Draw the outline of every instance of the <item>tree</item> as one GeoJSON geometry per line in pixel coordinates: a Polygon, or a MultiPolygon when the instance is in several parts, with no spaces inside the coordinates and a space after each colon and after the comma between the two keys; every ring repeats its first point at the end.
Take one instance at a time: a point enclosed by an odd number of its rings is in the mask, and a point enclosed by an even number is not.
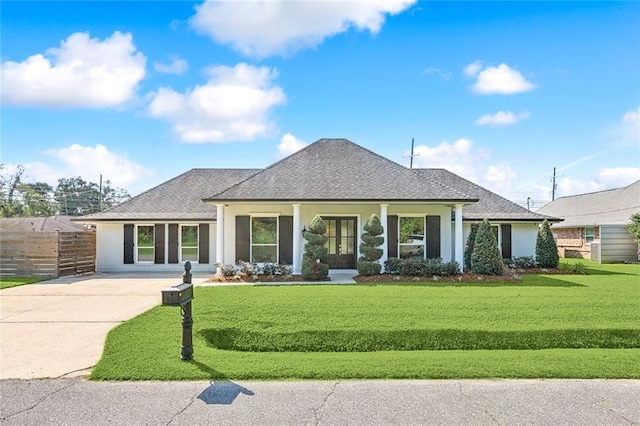
{"type": "Polygon", "coordinates": [[[471,268],[473,272],[485,275],[502,275],[504,266],[495,235],[487,218],[485,218],[478,228],[472,255],[471,256],[471,268]]]}
{"type": "Polygon", "coordinates": [[[559,256],[557,246],[548,221],[545,219],[540,227],[539,226],[536,242],[536,247],[535,251],[536,255],[536,262],[539,267],[546,268],[557,268],[559,264],[559,256]]]}
{"type": "Polygon", "coordinates": [[[45,217],[53,215],[57,210],[58,205],[52,200],[53,192],[53,188],[49,184],[42,182],[37,182],[35,183],[21,184],[18,189],[22,196],[23,212],[25,216],[45,217]]]}
{"type": "Polygon", "coordinates": [[[325,235],[326,231],[326,225],[321,216],[316,215],[309,225],[309,230],[303,231],[303,237],[307,242],[304,249],[302,265],[302,274],[305,279],[314,280],[319,280],[328,276],[329,269],[329,265],[324,263],[328,254],[328,250],[325,246],[328,239],[325,235]]]}
{"type": "Polygon", "coordinates": [[[378,261],[382,256],[384,250],[379,248],[384,242],[384,237],[382,236],[384,229],[377,215],[373,214],[366,222],[364,226],[364,231],[361,236],[362,242],[359,247],[361,255],[358,261],[357,268],[360,275],[368,276],[380,274],[382,266],[378,261]]]}
{"type": "Polygon", "coordinates": [[[67,215],[76,216],[84,215],[98,212],[114,206],[129,198],[130,197],[126,190],[119,188],[112,188],[108,179],[104,184],[101,193],[99,186],[95,183],[84,181],[80,176],[71,178],[62,178],[58,180],[58,185],[55,191],[54,197],[60,206],[60,212],[67,215]]]}
{"type": "Polygon", "coordinates": [[[471,224],[471,228],[466,245],[465,249],[464,258],[464,269],[471,269],[471,258],[473,251],[475,243],[478,228],[479,224],[475,223],[471,224]]]}
{"type": "MultiPolygon", "coordinates": [[[[0,175],[0,191],[1,195],[0,208],[0,217],[10,217],[21,216],[23,212],[22,205],[15,197],[23,175],[25,171],[24,166],[18,165],[15,172],[10,174],[2,173],[0,175]]],[[[4,170],[4,165],[0,165],[0,170],[4,170]]]]}
{"type": "Polygon", "coordinates": [[[629,233],[634,239],[636,242],[640,244],[640,213],[633,213],[630,218],[631,222],[631,223],[627,225],[627,229],[629,233]]]}

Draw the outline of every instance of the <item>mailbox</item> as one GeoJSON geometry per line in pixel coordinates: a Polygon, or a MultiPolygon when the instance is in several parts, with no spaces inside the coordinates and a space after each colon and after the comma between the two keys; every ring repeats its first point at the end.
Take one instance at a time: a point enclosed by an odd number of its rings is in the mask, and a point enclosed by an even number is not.
{"type": "Polygon", "coordinates": [[[189,283],[181,283],[167,289],[161,290],[162,298],[162,304],[172,306],[183,306],[190,302],[193,298],[193,285],[189,283]]]}

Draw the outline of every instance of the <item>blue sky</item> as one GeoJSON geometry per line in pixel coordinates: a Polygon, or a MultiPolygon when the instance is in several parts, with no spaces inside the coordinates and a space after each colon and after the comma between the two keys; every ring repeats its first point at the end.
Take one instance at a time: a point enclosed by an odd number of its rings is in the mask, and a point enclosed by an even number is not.
{"type": "Polygon", "coordinates": [[[243,2],[5,1],[1,2],[2,158],[5,174],[21,164],[27,168],[26,180],[56,183],[59,177],[78,176],[97,183],[100,175],[134,195],[195,167],[261,168],[322,137],[344,137],[407,167],[411,140],[415,139],[414,167],[444,167],[521,204],[539,207],[551,199],[551,171],[557,167],[557,196],[621,187],[640,178],[640,2],[484,2],[387,0],[362,2],[272,0],[243,2]]]}

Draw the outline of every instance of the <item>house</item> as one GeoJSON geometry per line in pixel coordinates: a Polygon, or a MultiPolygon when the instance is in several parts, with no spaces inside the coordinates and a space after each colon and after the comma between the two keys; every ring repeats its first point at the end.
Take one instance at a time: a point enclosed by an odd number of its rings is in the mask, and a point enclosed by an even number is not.
{"type": "Polygon", "coordinates": [[[640,180],[625,187],[602,191],[558,198],[538,210],[538,213],[564,218],[564,222],[553,225],[552,229],[561,257],[589,258],[602,263],[633,261],[638,261],[638,245],[627,231],[626,225],[630,223],[631,214],[640,212],[640,180]]]}
{"type": "Polygon", "coordinates": [[[26,217],[4,218],[0,218],[0,231],[31,232],[53,232],[57,231],[64,232],[70,232],[89,231],[92,229],[87,229],[83,224],[72,221],[73,216],[56,215],[48,217],[26,217]]]}
{"type": "Polygon", "coordinates": [[[495,227],[503,257],[534,255],[538,225],[547,217],[527,210],[483,188],[443,169],[409,169],[345,139],[322,139],[264,169],[194,169],[149,190],[110,210],[79,219],[97,226],[98,271],[133,271],[176,270],[176,263],[191,260],[194,270],[213,271],[216,264],[233,264],[240,260],[262,263],[275,262],[293,265],[294,273],[300,273],[304,241],[301,233],[316,215],[321,215],[327,224],[329,264],[332,269],[354,269],[359,255],[359,238],[365,221],[375,212],[385,226],[382,262],[390,257],[422,256],[463,262],[464,246],[472,223],[488,217],[495,227]]]}

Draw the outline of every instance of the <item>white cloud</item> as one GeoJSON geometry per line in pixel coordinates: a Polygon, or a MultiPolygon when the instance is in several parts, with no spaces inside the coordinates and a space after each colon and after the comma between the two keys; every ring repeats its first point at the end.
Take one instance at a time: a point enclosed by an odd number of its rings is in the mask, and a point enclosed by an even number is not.
{"type": "Polygon", "coordinates": [[[209,67],[210,78],[206,84],[189,89],[184,93],[179,93],[170,88],[160,88],[154,95],[148,110],[151,116],[169,121],[182,141],[195,143],[241,141],[250,141],[264,135],[274,127],[270,120],[270,114],[273,107],[286,103],[286,97],[281,87],[273,85],[273,81],[277,76],[277,70],[267,67],[256,67],[242,63],[233,67],[223,66],[209,67]]]}
{"type": "MultiPolygon", "coordinates": [[[[463,138],[451,143],[445,141],[434,147],[419,145],[414,148],[414,154],[418,154],[414,159],[414,168],[444,168],[490,190],[499,191],[508,188],[517,179],[517,174],[507,163],[501,162],[494,164],[487,164],[491,159],[488,152],[481,148],[475,148],[470,140],[463,138]]],[[[410,154],[407,150],[405,157],[410,154]]]]}
{"type": "Polygon", "coordinates": [[[438,68],[429,67],[422,71],[422,75],[437,74],[442,80],[446,81],[450,80],[453,76],[451,72],[447,72],[442,70],[438,68]]]}
{"type": "Polygon", "coordinates": [[[196,7],[196,13],[190,20],[190,24],[201,32],[211,37],[217,42],[230,45],[236,50],[247,56],[262,57],[291,54],[299,50],[317,46],[326,38],[355,28],[360,31],[367,30],[374,34],[379,33],[387,14],[393,15],[402,12],[417,0],[330,1],[300,1],[284,0],[228,1],[208,0],[196,7]]]}
{"type": "Polygon", "coordinates": [[[278,146],[277,158],[281,159],[290,155],[302,149],[309,144],[297,138],[292,134],[287,132],[281,139],[281,141],[278,146]]]}
{"type": "Polygon", "coordinates": [[[630,167],[617,167],[613,168],[603,168],[599,170],[594,178],[587,180],[581,180],[566,178],[561,178],[558,183],[556,197],[573,195],[616,188],[624,187],[640,179],[640,168],[630,167]]]}
{"type": "Polygon", "coordinates": [[[493,115],[487,114],[482,116],[473,122],[477,125],[500,126],[507,126],[516,124],[519,121],[530,118],[529,112],[524,112],[516,114],[510,111],[499,111],[493,115]]]}
{"type": "Polygon", "coordinates": [[[135,95],[137,85],[145,76],[146,57],[140,52],[136,52],[130,33],[123,34],[117,31],[103,41],[96,38],[90,38],[89,33],[74,33],[60,43],[60,47],[47,50],[46,54],[36,54],[21,62],[6,61],[1,64],[2,94],[2,102],[6,104],[53,107],[91,107],[95,108],[115,106],[124,103],[135,95]]]}
{"type": "Polygon", "coordinates": [[[471,77],[475,77],[482,68],[482,61],[476,61],[474,62],[469,64],[463,69],[463,73],[468,76],[471,77]]]}
{"type": "Polygon", "coordinates": [[[521,93],[531,91],[537,87],[528,81],[520,72],[510,67],[506,64],[502,63],[497,67],[484,67],[479,60],[466,66],[464,70],[465,75],[472,77],[477,77],[477,81],[471,87],[475,93],[486,95],[493,94],[501,94],[505,95],[521,93]]]}
{"type": "Polygon", "coordinates": [[[178,57],[173,57],[171,62],[167,64],[156,62],[154,64],[154,70],[160,73],[169,74],[177,74],[177,75],[185,73],[188,69],[188,64],[185,60],[178,57]]]}
{"type": "MultiPolygon", "coordinates": [[[[24,163],[25,171],[23,182],[45,182],[56,188],[59,178],[69,178],[79,176],[87,182],[99,183],[101,173],[104,181],[109,180],[112,186],[127,189],[132,196],[150,187],[149,180],[156,177],[155,172],[130,160],[124,155],[110,151],[103,144],[98,144],[94,147],[73,144],[68,147],[47,150],[42,153],[51,159],[49,160],[28,163],[24,163]]],[[[8,173],[16,170],[16,165],[6,164],[5,169],[8,173]]]]}

